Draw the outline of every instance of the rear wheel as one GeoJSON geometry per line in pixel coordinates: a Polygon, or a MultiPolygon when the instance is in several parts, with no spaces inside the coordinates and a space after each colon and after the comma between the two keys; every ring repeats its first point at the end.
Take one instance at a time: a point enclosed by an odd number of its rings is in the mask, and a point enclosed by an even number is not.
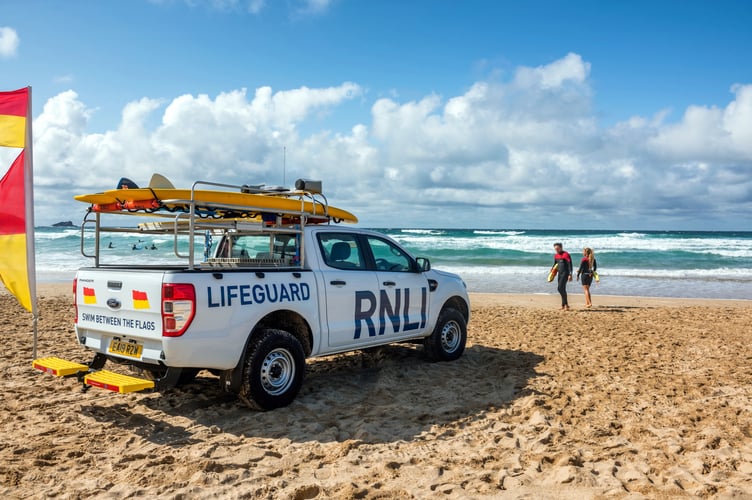
{"type": "Polygon", "coordinates": [[[252,340],[246,350],[242,382],[239,393],[242,400],[251,408],[263,410],[269,410],[289,405],[295,398],[301,387],[305,371],[305,356],[303,348],[298,339],[289,333],[281,330],[269,329],[263,331],[252,340]]]}
{"type": "Polygon", "coordinates": [[[442,310],[434,330],[431,335],[424,340],[424,348],[429,358],[434,361],[450,361],[458,359],[464,351],[467,337],[467,330],[465,318],[460,312],[452,308],[447,308],[442,310]]]}

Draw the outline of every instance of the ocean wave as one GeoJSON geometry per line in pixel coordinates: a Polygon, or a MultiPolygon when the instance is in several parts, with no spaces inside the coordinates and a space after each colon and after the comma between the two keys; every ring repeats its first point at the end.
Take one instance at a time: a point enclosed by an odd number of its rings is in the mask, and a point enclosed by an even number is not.
{"type": "MultiPolygon", "coordinates": [[[[625,256],[634,252],[644,254],[634,257],[641,259],[650,258],[650,253],[656,254],[673,252],[678,253],[682,252],[710,258],[715,255],[730,258],[752,258],[752,241],[743,239],[641,239],[637,238],[625,239],[612,236],[588,237],[579,236],[565,241],[565,248],[573,257],[579,257],[582,248],[589,247],[594,249],[596,256],[606,254],[625,256]]],[[[394,237],[412,250],[437,252],[446,251],[466,251],[470,253],[489,250],[522,252],[533,255],[553,255],[552,244],[553,239],[547,236],[480,234],[465,236],[418,234],[399,234],[394,237]]]]}
{"type": "Polygon", "coordinates": [[[617,233],[617,236],[623,238],[643,238],[648,236],[649,235],[645,233],[633,232],[623,232],[621,233],[617,233]]]}
{"type": "Polygon", "coordinates": [[[521,235],[525,234],[525,231],[511,231],[477,230],[473,230],[473,234],[482,235],[497,235],[514,236],[521,235]]]}
{"type": "MultiPolygon", "coordinates": [[[[599,276],[604,279],[615,277],[657,279],[663,278],[680,279],[700,279],[707,280],[722,279],[746,282],[752,282],[752,271],[747,269],[725,268],[709,269],[650,269],[610,268],[606,271],[599,272],[599,276]]],[[[486,275],[507,276],[511,275],[530,276],[547,276],[550,269],[545,266],[536,267],[530,266],[478,266],[454,265],[438,265],[434,267],[461,275],[486,275]]]]}
{"type": "Polygon", "coordinates": [[[40,231],[35,231],[34,236],[36,240],[57,240],[65,238],[76,237],[80,236],[80,229],[65,229],[63,230],[58,230],[54,232],[40,231]]]}
{"type": "MultiPolygon", "coordinates": [[[[593,247],[598,260],[622,266],[629,262],[635,262],[637,267],[644,267],[657,258],[665,267],[681,267],[702,261],[708,266],[752,267],[747,261],[752,259],[752,237],[682,237],[678,235],[664,235],[660,237],[620,237],[615,234],[574,234],[570,237],[520,231],[408,229],[396,230],[387,232],[414,253],[432,258],[473,261],[493,257],[503,261],[507,259],[549,260],[553,254],[552,244],[554,240],[562,240],[575,261],[579,262],[582,247],[593,247]]],[[[45,253],[79,252],[80,243],[78,230],[67,229],[51,232],[38,232],[36,236],[38,252],[45,253]]],[[[168,244],[173,240],[168,236],[108,233],[103,235],[101,241],[106,246],[112,241],[116,247],[129,248],[140,239],[160,245],[168,244]]],[[[85,231],[84,236],[87,247],[93,248],[94,231],[85,231]]]]}
{"type": "Polygon", "coordinates": [[[401,229],[400,232],[409,234],[428,235],[438,235],[445,234],[445,231],[441,230],[433,229],[401,229]]]}
{"type": "MultiPolygon", "coordinates": [[[[746,287],[752,290],[752,232],[708,233],[614,231],[573,231],[393,228],[381,231],[397,239],[414,255],[428,257],[434,268],[456,272],[472,283],[481,283],[484,291],[537,291],[537,286],[549,291],[551,284],[545,281],[553,254],[552,243],[562,241],[576,265],[580,262],[582,247],[594,248],[604,282],[614,287],[618,283],[628,283],[620,293],[631,294],[634,287],[644,287],[647,293],[656,288],[662,288],[671,294],[682,294],[687,286],[691,288],[700,283],[710,288],[727,289],[730,296],[741,293],[738,289],[746,287]]],[[[72,274],[80,267],[93,265],[93,261],[82,256],[80,250],[80,230],[73,228],[36,228],[37,270],[42,275],[72,274]]],[[[105,233],[101,238],[104,262],[136,265],[148,258],[151,263],[161,262],[174,264],[182,261],[174,256],[171,235],[158,235],[105,233]],[[131,251],[133,244],[151,246],[153,241],[159,250],[131,251]],[[107,248],[111,241],[115,248],[107,248]]],[[[92,254],[94,231],[88,230],[84,233],[86,251],[92,254]]],[[[203,255],[203,237],[196,240],[196,255],[203,255]]],[[[187,241],[180,240],[179,245],[181,253],[188,253],[187,241]]]]}

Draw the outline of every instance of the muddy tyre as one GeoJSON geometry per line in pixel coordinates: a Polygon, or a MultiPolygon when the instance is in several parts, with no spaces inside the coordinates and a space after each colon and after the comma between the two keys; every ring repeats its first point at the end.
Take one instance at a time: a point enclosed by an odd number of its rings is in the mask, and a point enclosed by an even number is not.
{"type": "Polygon", "coordinates": [[[434,330],[431,335],[424,340],[424,345],[425,351],[429,359],[433,361],[452,361],[458,359],[464,351],[467,337],[467,328],[464,316],[458,310],[451,308],[447,308],[442,310],[434,330]]]}
{"type": "Polygon", "coordinates": [[[261,410],[269,410],[289,405],[295,398],[301,387],[305,371],[305,356],[303,348],[299,340],[289,333],[281,330],[268,329],[261,332],[253,338],[246,349],[242,382],[239,393],[240,398],[251,408],[261,410]]]}

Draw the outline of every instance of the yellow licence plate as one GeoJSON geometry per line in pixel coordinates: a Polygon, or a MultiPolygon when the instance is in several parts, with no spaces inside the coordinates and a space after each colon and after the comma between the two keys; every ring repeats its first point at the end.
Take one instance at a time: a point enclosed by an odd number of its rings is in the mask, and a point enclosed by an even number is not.
{"type": "Polygon", "coordinates": [[[143,350],[143,346],[137,342],[131,341],[123,341],[115,337],[110,343],[108,350],[109,353],[136,358],[140,358],[143,350]]]}

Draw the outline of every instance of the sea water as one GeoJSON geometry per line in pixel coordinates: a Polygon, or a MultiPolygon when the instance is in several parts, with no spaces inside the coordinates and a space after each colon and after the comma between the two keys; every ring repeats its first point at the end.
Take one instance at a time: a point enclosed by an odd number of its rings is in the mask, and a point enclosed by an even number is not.
{"type": "MultiPolygon", "coordinates": [[[[752,299],[752,232],[610,231],[440,229],[387,228],[378,230],[394,238],[415,255],[430,258],[432,267],[460,274],[471,292],[556,294],[556,282],[548,283],[546,279],[553,262],[553,243],[561,242],[570,254],[576,269],[581,259],[583,246],[594,249],[601,281],[592,287],[593,294],[701,298],[752,299]]],[[[93,259],[82,256],[80,229],[40,227],[35,232],[37,279],[41,282],[71,281],[78,267],[93,265],[93,259]]],[[[171,235],[160,236],[112,233],[101,236],[102,259],[108,263],[135,262],[154,264],[177,263],[171,235]]],[[[203,254],[204,239],[196,237],[195,250],[199,262],[203,254]]],[[[93,251],[93,233],[86,231],[85,252],[93,251]]],[[[569,292],[581,293],[581,286],[574,280],[569,286],[569,292]]],[[[180,242],[178,252],[185,255],[188,251],[188,243],[180,242]]]]}

